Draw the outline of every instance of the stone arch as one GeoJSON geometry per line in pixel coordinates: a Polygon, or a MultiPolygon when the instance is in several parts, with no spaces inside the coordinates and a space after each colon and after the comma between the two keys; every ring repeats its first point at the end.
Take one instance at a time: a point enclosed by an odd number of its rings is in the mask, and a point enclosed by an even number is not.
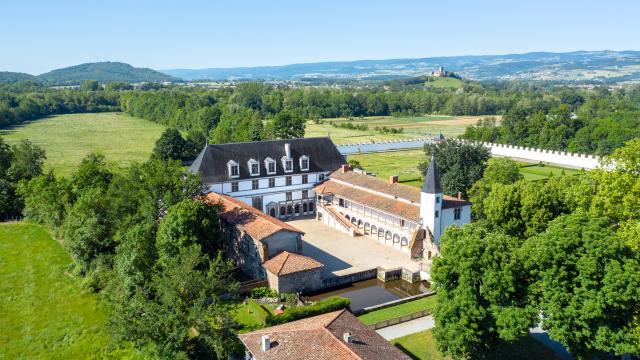
{"type": "Polygon", "coordinates": [[[303,213],[307,213],[308,211],[308,205],[305,201],[305,203],[303,203],[303,213]]]}
{"type": "Polygon", "coordinates": [[[285,216],[286,214],[286,208],[283,206],[281,206],[280,209],[280,216],[285,216]]]}
{"type": "Polygon", "coordinates": [[[402,237],[401,240],[401,246],[408,246],[408,239],[406,237],[402,237]]]}
{"type": "Polygon", "coordinates": [[[300,214],[300,205],[296,203],[294,206],[294,212],[296,215],[300,214]]]}
{"type": "Polygon", "coordinates": [[[364,225],[364,233],[366,234],[370,234],[370,224],[367,222],[365,222],[364,225]]]}
{"type": "Polygon", "coordinates": [[[385,233],[385,241],[390,240],[392,239],[392,235],[391,231],[387,230],[385,233]]]}
{"type": "Polygon", "coordinates": [[[313,212],[314,210],[314,204],[313,202],[309,202],[308,205],[308,210],[309,212],[313,212]]]}
{"type": "Polygon", "coordinates": [[[370,232],[373,237],[373,235],[377,236],[378,235],[377,230],[378,230],[376,226],[375,225],[371,225],[370,232]]]}
{"type": "Polygon", "coordinates": [[[379,228],[378,231],[378,236],[379,238],[384,236],[385,232],[386,231],[382,228],[379,228]]]}
{"type": "Polygon", "coordinates": [[[400,236],[397,234],[393,234],[393,243],[396,244],[394,243],[399,243],[400,241],[400,236]]]}
{"type": "Polygon", "coordinates": [[[351,223],[355,225],[357,223],[357,219],[354,217],[351,218],[351,223]]]}
{"type": "Polygon", "coordinates": [[[271,208],[269,211],[269,215],[273,217],[276,217],[276,212],[275,208],[271,208]]]}
{"type": "Polygon", "coordinates": [[[346,216],[345,214],[345,218],[350,221],[351,217],[350,219],[350,215],[347,214],[346,216]]]}
{"type": "Polygon", "coordinates": [[[288,205],[287,208],[287,215],[292,215],[293,211],[293,209],[292,205],[288,205]]]}
{"type": "Polygon", "coordinates": [[[358,220],[357,223],[357,227],[360,229],[364,228],[363,227],[363,222],[362,220],[358,220]]]}

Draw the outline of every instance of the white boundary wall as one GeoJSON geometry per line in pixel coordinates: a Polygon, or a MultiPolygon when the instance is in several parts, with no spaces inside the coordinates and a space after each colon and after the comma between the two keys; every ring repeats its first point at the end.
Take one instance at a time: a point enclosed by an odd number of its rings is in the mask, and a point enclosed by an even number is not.
{"type": "Polygon", "coordinates": [[[534,162],[540,162],[553,164],[580,169],[583,168],[588,170],[596,168],[600,166],[600,157],[593,155],[566,152],[523,147],[519,146],[490,143],[483,143],[486,147],[490,149],[492,156],[502,156],[517,159],[521,159],[534,162]]]}
{"type": "MultiPolygon", "coordinates": [[[[518,146],[493,143],[483,143],[490,151],[492,156],[501,156],[533,162],[541,162],[559,165],[579,169],[583,168],[588,170],[596,168],[600,166],[600,157],[593,155],[575,153],[518,146]]],[[[337,145],[339,152],[343,155],[348,155],[360,153],[369,153],[422,148],[425,144],[437,142],[432,138],[416,138],[418,139],[395,140],[346,144],[337,145]]]]}

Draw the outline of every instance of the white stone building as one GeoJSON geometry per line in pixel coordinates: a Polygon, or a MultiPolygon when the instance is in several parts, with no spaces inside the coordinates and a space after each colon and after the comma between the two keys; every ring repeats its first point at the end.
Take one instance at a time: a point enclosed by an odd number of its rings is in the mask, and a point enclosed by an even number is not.
{"type": "Polygon", "coordinates": [[[330,174],[328,179],[314,188],[319,198],[317,219],[328,225],[351,234],[369,236],[384,244],[410,254],[412,258],[424,258],[428,261],[437,254],[440,237],[448,226],[453,225],[461,226],[471,221],[471,203],[458,197],[443,195],[435,162],[431,160],[421,189],[397,183],[397,177],[391,177],[388,182],[358,171],[352,171],[347,165],[330,174]]]}
{"type": "Polygon", "coordinates": [[[325,180],[326,176],[344,164],[345,160],[328,137],[282,140],[206,145],[188,170],[193,173],[200,173],[207,192],[225,194],[242,201],[273,217],[284,219],[298,216],[315,214],[315,201],[314,186],[325,180]]]}

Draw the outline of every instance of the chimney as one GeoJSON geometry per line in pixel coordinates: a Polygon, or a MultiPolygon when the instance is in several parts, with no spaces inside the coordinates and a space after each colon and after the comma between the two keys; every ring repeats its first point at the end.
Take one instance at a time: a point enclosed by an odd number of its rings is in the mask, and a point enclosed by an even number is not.
{"type": "Polygon", "coordinates": [[[350,170],[350,166],[348,164],[345,164],[341,165],[342,174],[343,173],[345,173],[349,171],[350,170]]]}
{"type": "Polygon", "coordinates": [[[457,192],[457,199],[462,199],[462,192],[458,191],[460,192],[457,192]]]}
{"type": "Polygon", "coordinates": [[[398,183],[398,175],[393,175],[389,177],[389,183],[392,184],[398,183]]]}
{"type": "Polygon", "coordinates": [[[347,343],[352,343],[353,339],[352,340],[352,335],[348,332],[347,332],[343,334],[343,340],[347,343]]]}
{"type": "Polygon", "coordinates": [[[285,143],[284,145],[285,147],[285,153],[287,158],[291,158],[290,144],[289,143],[285,143]]]}
{"type": "Polygon", "coordinates": [[[262,351],[265,352],[270,349],[270,340],[268,335],[263,335],[261,338],[261,343],[262,351]]]}

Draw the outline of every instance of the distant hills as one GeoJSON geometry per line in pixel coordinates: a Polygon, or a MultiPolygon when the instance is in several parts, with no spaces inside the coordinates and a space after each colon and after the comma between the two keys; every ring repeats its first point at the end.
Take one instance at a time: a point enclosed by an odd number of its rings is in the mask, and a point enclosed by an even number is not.
{"type": "Polygon", "coordinates": [[[163,73],[190,81],[207,79],[218,80],[300,80],[304,79],[335,80],[385,80],[423,75],[431,72],[440,66],[466,78],[481,80],[502,80],[517,79],[531,81],[583,82],[592,83],[608,83],[640,80],[640,51],[578,51],[565,53],[537,52],[521,54],[497,55],[479,55],[409,59],[369,60],[297,64],[277,66],[195,69],[179,69],[161,70],[163,73]]]}
{"type": "Polygon", "coordinates": [[[86,80],[96,80],[102,83],[113,82],[118,81],[131,83],[150,82],[175,82],[181,80],[175,77],[147,68],[137,68],[125,63],[117,62],[98,62],[96,63],[87,63],[55,70],[36,76],[22,73],[8,72],[0,72],[0,82],[7,83],[12,83],[23,80],[29,80],[52,85],[76,85],[81,83],[86,80]]]}
{"type": "Polygon", "coordinates": [[[579,51],[563,53],[539,52],[520,54],[496,55],[478,55],[405,59],[344,61],[270,66],[225,68],[153,70],[148,68],[137,68],[121,62],[106,62],[88,63],[55,70],[37,76],[14,72],[0,72],[0,83],[12,83],[23,80],[30,80],[50,85],[77,85],[86,80],[96,80],[102,83],[120,81],[131,83],[148,82],[170,82],[212,80],[299,80],[322,81],[345,81],[362,80],[369,81],[402,79],[423,76],[429,74],[440,66],[465,78],[479,80],[490,80],[553,81],[563,83],[578,83],[605,84],[631,82],[640,82],[640,51],[579,51]]]}

